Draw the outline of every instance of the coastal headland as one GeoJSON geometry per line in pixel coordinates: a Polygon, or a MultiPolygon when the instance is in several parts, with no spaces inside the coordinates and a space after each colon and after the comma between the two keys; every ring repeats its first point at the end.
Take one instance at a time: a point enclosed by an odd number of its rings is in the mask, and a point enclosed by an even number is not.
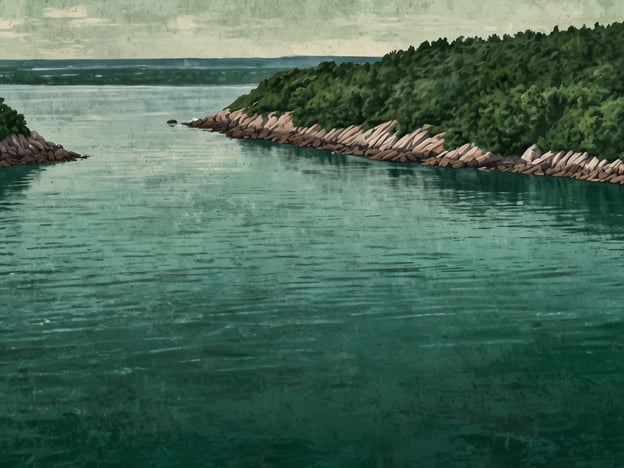
{"type": "Polygon", "coordinates": [[[36,132],[28,128],[23,114],[19,113],[4,102],[4,98],[0,97],[0,167],[19,165],[66,161],[80,159],[87,157],[75,152],[66,150],[63,146],[47,140],[36,132]]]}
{"type": "Polygon", "coordinates": [[[358,64],[323,62],[316,67],[276,73],[214,115],[188,124],[194,127],[208,128],[239,138],[263,139],[366,157],[371,159],[458,168],[469,168],[572,178],[590,181],[624,183],[624,68],[624,22],[560,30],[556,25],[549,34],[529,30],[510,35],[471,38],[459,37],[450,42],[444,38],[388,53],[377,62],[358,64]]]}
{"type": "Polygon", "coordinates": [[[77,160],[89,157],[72,151],[66,150],[63,146],[47,140],[35,131],[31,131],[29,136],[21,134],[11,134],[0,141],[0,167],[19,165],[56,162],[77,160]]]}
{"type": "Polygon", "coordinates": [[[468,143],[450,150],[445,149],[444,133],[430,134],[431,126],[425,125],[400,137],[393,131],[398,122],[394,120],[387,121],[364,131],[359,124],[326,130],[319,124],[306,127],[294,127],[291,112],[249,115],[242,109],[231,111],[227,108],[205,118],[183,123],[188,127],[207,129],[222,133],[234,138],[267,140],[279,143],[369,158],[367,159],[405,163],[418,163],[429,166],[460,168],[470,168],[486,171],[512,172],[538,176],[555,176],[595,182],[604,182],[624,184],[624,161],[620,159],[611,161],[593,156],[586,152],[562,151],[557,152],[549,151],[544,152],[534,143],[520,156],[503,156],[484,150],[473,144],[468,143]]]}

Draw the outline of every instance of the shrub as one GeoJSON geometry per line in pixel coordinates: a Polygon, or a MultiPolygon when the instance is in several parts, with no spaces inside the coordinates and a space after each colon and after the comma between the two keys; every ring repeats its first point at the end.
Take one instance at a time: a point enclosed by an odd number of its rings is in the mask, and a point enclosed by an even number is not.
{"type": "Polygon", "coordinates": [[[22,134],[27,136],[30,135],[30,131],[27,126],[24,116],[4,103],[4,98],[0,97],[0,140],[1,140],[12,134],[22,134]]]}

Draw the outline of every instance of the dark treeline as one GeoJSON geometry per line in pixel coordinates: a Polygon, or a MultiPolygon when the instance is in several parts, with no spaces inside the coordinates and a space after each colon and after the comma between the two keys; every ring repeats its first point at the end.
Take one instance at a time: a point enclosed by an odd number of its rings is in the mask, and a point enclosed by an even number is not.
{"type": "Polygon", "coordinates": [[[30,135],[30,131],[26,125],[26,122],[24,116],[11,107],[4,103],[4,98],[0,97],[0,140],[2,140],[9,135],[14,134],[19,134],[30,135]]]}
{"type": "Polygon", "coordinates": [[[487,150],[502,154],[518,154],[535,142],[543,149],[585,151],[601,157],[616,158],[624,153],[624,22],[610,25],[576,28],[561,31],[556,27],[550,34],[528,31],[501,37],[494,35],[487,39],[461,37],[450,43],[443,39],[387,54],[380,62],[359,64],[325,62],[312,69],[296,69],[279,73],[261,83],[250,94],[242,96],[231,105],[232,109],[247,108],[250,113],[265,113],[271,111],[294,111],[294,125],[307,126],[317,122],[328,128],[360,124],[369,127],[391,119],[398,119],[397,131],[404,134],[426,123],[434,125],[432,132],[444,131],[447,148],[472,142],[487,150]]]}

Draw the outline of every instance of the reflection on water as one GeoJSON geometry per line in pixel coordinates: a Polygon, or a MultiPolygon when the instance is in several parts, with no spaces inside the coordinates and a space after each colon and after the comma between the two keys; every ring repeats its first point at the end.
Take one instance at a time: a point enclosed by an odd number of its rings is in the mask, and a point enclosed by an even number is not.
{"type": "MultiPolygon", "coordinates": [[[[624,195],[622,188],[618,185],[593,183],[553,177],[529,177],[520,174],[494,173],[469,169],[461,171],[436,167],[425,167],[396,163],[381,164],[352,156],[291,146],[287,146],[289,155],[282,161],[285,168],[297,171],[307,171],[307,175],[322,174],[298,164],[302,158],[312,160],[320,166],[330,165],[337,170],[330,177],[349,177],[355,165],[366,171],[385,174],[391,187],[408,190],[419,187],[428,192],[435,192],[437,197],[442,197],[450,209],[460,204],[478,197],[481,202],[490,202],[494,205],[502,204],[512,206],[526,203],[538,210],[548,210],[560,220],[561,226],[566,226],[571,217],[581,217],[572,219],[578,222],[576,227],[582,229],[599,230],[603,227],[620,226],[624,220],[622,206],[624,195]]],[[[266,157],[279,151],[278,146],[266,141],[240,140],[236,142],[244,149],[266,157]]]]}
{"type": "Polygon", "coordinates": [[[494,174],[478,171],[452,171],[448,169],[434,168],[440,178],[428,178],[427,190],[438,190],[440,196],[447,194],[449,202],[453,203],[466,196],[488,197],[494,203],[514,204],[526,201],[528,196],[530,204],[538,210],[549,210],[558,221],[557,226],[561,228],[573,224],[572,228],[600,232],[609,232],[609,228],[620,228],[624,220],[622,205],[624,198],[622,187],[612,184],[589,183],[561,178],[547,177],[527,177],[520,174],[494,174]]]}
{"type": "Polygon", "coordinates": [[[36,179],[38,172],[41,171],[44,166],[36,165],[28,165],[24,166],[17,166],[5,168],[1,168],[0,173],[0,210],[9,209],[9,206],[2,202],[6,200],[14,200],[13,194],[22,191],[28,187],[32,180],[36,179]]]}
{"type": "Polygon", "coordinates": [[[43,88],[9,87],[4,93],[29,115],[37,108],[40,132],[95,157],[75,163],[0,172],[2,207],[13,207],[10,216],[0,216],[0,395],[0,466],[414,466],[558,466],[623,466],[621,387],[624,379],[620,290],[622,282],[622,187],[564,180],[392,164],[268,143],[232,140],[217,134],[167,126],[159,115],[144,116],[154,101],[175,116],[221,108],[242,91],[228,88],[186,89],[65,88],[51,97],[43,88]],[[83,120],[81,112],[102,112],[102,119],[83,120]]]}

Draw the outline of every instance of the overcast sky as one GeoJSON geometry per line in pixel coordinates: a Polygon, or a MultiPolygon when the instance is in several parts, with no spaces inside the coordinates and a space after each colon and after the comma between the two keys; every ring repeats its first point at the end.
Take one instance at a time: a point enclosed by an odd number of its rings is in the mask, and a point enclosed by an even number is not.
{"type": "Polygon", "coordinates": [[[550,31],[555,24],[561,26],[604,23],[624,20],[624,0],[319,0],[0,0],[0,58],[107,58],[172,57],[267,57],[291,55],[379,55],[440,37],[454,38],[460,35],[468,36],[510,33],[527,29],[550,31]]]}

